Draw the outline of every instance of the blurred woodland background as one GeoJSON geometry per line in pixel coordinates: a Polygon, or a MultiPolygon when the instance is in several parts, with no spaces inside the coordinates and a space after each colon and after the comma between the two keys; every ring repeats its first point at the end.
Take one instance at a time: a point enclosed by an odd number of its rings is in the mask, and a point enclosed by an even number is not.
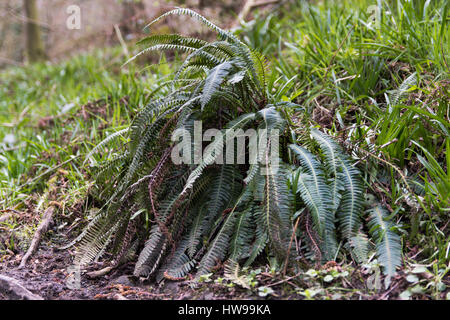
{"type": "MultiPolygon", "coordinates": [[[[267,7],[280,1],[272,0],[261,1],[223,0],[181,0],[177,1],[161,0],[59,0],[13,0],[0,2],[0,68],[9,65],[21,65],[28,61],[46,60],[55,61],[68,56],[97,47],[116,44],[120,41],[120,37],[127,41],[139,38],[142,34],[146,22],[168,10],[176,6],[180,6],[192,8],[218,22],[224,27],[232,27],[240,15],[248,15],[251,7],[267,7]],[[74,5],[80,7],[80,29],[69,29],[66,23],[73,13],[69,8],[74,5]]],[[[192,34],[199,34],[206,31],[197,24],[191,22],[185,16],[178,19],[173,19],[159,28],[165,28],[160,32],[169,32],[175,30],[181,30],[185,33],[192,34]]]]}

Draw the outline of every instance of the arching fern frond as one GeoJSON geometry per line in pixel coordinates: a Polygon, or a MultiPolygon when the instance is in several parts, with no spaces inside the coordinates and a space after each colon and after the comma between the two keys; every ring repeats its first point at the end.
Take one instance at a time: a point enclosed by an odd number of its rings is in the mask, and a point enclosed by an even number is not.
{"type": "Polygon", "coordinates": [[[198,49],[209,43],[207,41],[196,38],[189,37],[185,37],[181,35],[177,34],[161,34],[163,35],[157,34],[159,35],[152,35],[144,38],[138,41],[136,45],[146,46],[150,47],[156,45],[169,44],[180,45],[190,47],[193,49],[198,49]]]}
{"type": "Polygon", "coordinates": [[[176,249],[165,264],[161,266],[159,274],[157,276],[157,281],[161,281],[163,277],[170,280],[181,280],[194,268],[195,264],[195,260],[193,260],[185,254],[185,252],[188,246],[188,242],[185,238],[185,240],[180,241],[176,249]]]}
{"type": "Polygon", "coordinates": [[[208,103],[212,96],[219,88],[225,78],[229,73],[232,68],[232,64],[229,62],[225,62],[210,70],[208,75],[206,79],[202,94],[201,102],[202,108],[208,103]]]}
{"type": "MultiPolygon", "coordinates": [[[[345,155],[342,149],[332,138],[314,129],[310,131],[312,136],[318,143],[325,156],[325,167],[329,177],[332,195],[333,209],[336,213],[339,223],[339,227],[344,238],[348,241],[356,236],[362,225],[361,216],[364,204],[364,190],[362,181],[359,171],[356,167],[352,166],[349,157],[345,155]]],[[[329,232],[335,232],[333,229],[329,232]]]]}
{"type": "Polygon", "coordinates": [[[167,241],[166,237],[158,225],[154,225],[151,230],[150,236],[145,245],[139,256],[138,260],[135,267],[134,274],[136,276],[148,276],[153,273],[156,269],[164,253],[167,246],[167,241]]]}
{"type": "Polygon", "coordinates": [[[356,262],[362,264],[362,263],[366,263],[368,259],[369,247],[369,241],[367,235],[361,232],[356,235],[355,236],[350,238],[348,243],[350,247],[350,251],[356,262]]]}
{"type": "Polygon", "coordinates": [[[289,198],[289,193],[287,187],[287,175],[284,166],[280,165],[275,172],[273,165],[267,165],[263,168],[266,180],[265,185],[265,191],[263,207],[264,221],[270,241],[270,243],[281,262],[285,260],[286,255],[291,255],[288,251],[288,245],[291,233],[291,226],[290,222],[291,212],[291,202],[289,198]]]}
{"type": "Polygon", "coordinates": [[[294,153],[300,162],[305,173],[301,174],[298,185],[300,194],[307,207],[312,215],[315,226],[322,240],[322,249],[324,256],[327,260],[334,260],[337,250],[337,244],[335,231],[334,210],[331,187],[327,183],[325,173],[322,164],[308,151],[300,146],[291,144],[290,148],[294,153]]]}
{"type": "Polygon", "coordinates": [[[230,247],[230,259],[236,261],[247,258],[250,254],[248,248],[252,245],[252,241],[254,236],[254,228],[251,207],[246,208],[243,212],[237,213],[237,219],[233,236],[231,240],[230,247]]]}
{"type": "Polygon", "coordinates": [[[225,220],[222,226],[214,240],[210,245],[208,250],[199,263],[197,274],[197,278],[202,275],[208,273],[211,268],[215,266],[218,262],[222,261],[228,251],[229,243],[233,232],[236,219],[236,213],[232,211],[225,220]]]}
{"type": "Polygon", "coordinates": [[[329,183],[331,187],[331,199],[333,207],[333,215],[335,211],[336,211],[340,204],[341,198],[341,194],[344,187],[344,182],[342,178],[340,165],[342,160],[342,152],[337,144],[330,138],[316,129],[312,129],[311,132],[312,137],[319,143],[320,147],[323,152],[325,156],[325,168],[329,177],[329,183]]]}
{"type": "Polygon", "coordinates": [[[90,158],[91,160],[92,155],[98,150],[112,141],[116,138],[125,134],[129,131],[129,128],[125,128],[123,129],[113,133],[103,140],[98,144],[87,154],[85,159],[83,163],[84,165],[90,158]]]}
{"type": "Polygon", "coordinates": [[[171,10],[160,16],[155,19],[148,24],[147,24],[145,28],[150,28],[154,24],[163,19],[171,15],[187,15],[199,21],[208,27],[208,28],[217,32],[220,37],[224,39],[229,39],[236,42],[240,42],[237,38],[229,32],[224,30],[217,26],[201,15],[194,11],[186,8],[178,8],[171,10]]]}
{"type": "Polygon", "coordinates": [[[337,216],[339,220],[339,227],[344,238],[348,240],[357,235],[358,231],[362,225],[361,216],[364,205],[364,187],[361,179],[359,170],[350,164],[348,160],[344,159],[340,159],[340,166],[342,170],[342,174],[345,187],[342,196],[340,205],[337,212],[337,216]]]}

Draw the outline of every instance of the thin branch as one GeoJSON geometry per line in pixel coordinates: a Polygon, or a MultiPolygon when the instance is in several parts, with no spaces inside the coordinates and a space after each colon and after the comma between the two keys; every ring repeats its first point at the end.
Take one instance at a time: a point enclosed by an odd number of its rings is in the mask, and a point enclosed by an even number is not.
{"type": "Polygon", "coordinates": [[[41,296],[34,294],[21,285],[19,281],[13,278],[2,275],[0,275],[0,292],[6,295],[8,298],[16,300],[45,300],[41,296]]]}
{"type": "Polygon", "coordinates": [[[37,229],[35,233],[30,246],[28,250],[24,256],[23,257],[19,266],[19,270],[20,269],[25,267],[28,260],[34,253],[37,249],[39,245],[42,235],[46,233],[52,221],[53,215],[55,211],[55,207],[51,206],[45,211],[42,222],[41,223],[37,229]]]}

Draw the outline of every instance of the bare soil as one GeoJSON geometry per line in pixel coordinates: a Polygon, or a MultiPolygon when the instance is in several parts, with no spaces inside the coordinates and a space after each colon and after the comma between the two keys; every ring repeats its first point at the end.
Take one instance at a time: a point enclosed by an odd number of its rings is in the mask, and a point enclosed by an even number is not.
{"type": "MultiPolygon", "coordinates": [[[[21,258],[20,254],[0,263],[0,274],[11,277],[19,281],[25,288],[47,300],[57,300],[112,299],[120,300],[127,299],[139,300],[168,299],[172,300],[185,299],[254,299],[261,298],[257,295],[251,295],[245,290],[234,287],[229,290],[221,286],[209,283],[192,288],[189,281],[172,282],[171,280],[160,285],[149,282],[143,282],[132,276],[133,263],[129,263],[118,268],[103,276],[93,279],[87,277],[85,272],[103,268],[102,263],[98,263],[83,271],[80,289],[71,289],[67,281],[69,276],[68,269],[72,264],[72,258],[69,250],[59,250],[45,246],[32,257],[26,267],[22,269],[18,268],[21,258]]],[[[0,300],[9,298],[0,293],[0,300]]]]}

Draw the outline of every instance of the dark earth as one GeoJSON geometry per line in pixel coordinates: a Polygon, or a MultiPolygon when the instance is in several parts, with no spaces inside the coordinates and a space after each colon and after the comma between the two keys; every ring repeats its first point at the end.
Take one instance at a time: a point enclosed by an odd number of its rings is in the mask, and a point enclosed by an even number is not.
{"type": "MultiPolygon", "coordinates": [[[[293,277],[288,277],[284,279],[280,276],[264,272],[258,275],[257,281],[273,288],[273,294],[264,297],[258,296],[258,290],[247,290],[237,285],[231,287],[212,280],[207,283],[194,283],[190,280],[176,281],[164,280],[160,285],[148,280],[143,281],[132,276],[134,263],[130,262],[112,270],[110,273],[91,279],[86,273],[90,271],[102,269],[106,266],[102,263],[92,264],[88,270],[82,270],[80,289],[69,289],[68,280],[69,275],[68,268],[72,263],[72,258],[70,250],[59,250],[42,245],[30,260],[25,268],[18,269],[21,258],[20,254],[4,258],[0,265],[0,274],[11,277],[21,282],[24,287],[33,293],[39,295],[46,300],[94,300],[98,299],[117,300],[168,300],[188,300],[245,299],[279,299],[296,300],[305,299],[304,295],[300,294],[295,289],[302,288],[302,282],[293,277]]],[[[347,281],[348,291],[353,291],[342,298],[348,299],[365,299],[369,300],[384,299],[396,299],[399,293],[409,286],[401,272],[394,280],[389,290],[375,293],[368,291],[361,279],[364,275],[357,268],[347,281]]],[[[325,292],[320,298],[332,298],[333,289],[325,292]]],[[[0,292],[0,300],[9,299],[4,293],[0,292]]],[[[220,270],[212,279],[217,279],[220,270]]]]}

